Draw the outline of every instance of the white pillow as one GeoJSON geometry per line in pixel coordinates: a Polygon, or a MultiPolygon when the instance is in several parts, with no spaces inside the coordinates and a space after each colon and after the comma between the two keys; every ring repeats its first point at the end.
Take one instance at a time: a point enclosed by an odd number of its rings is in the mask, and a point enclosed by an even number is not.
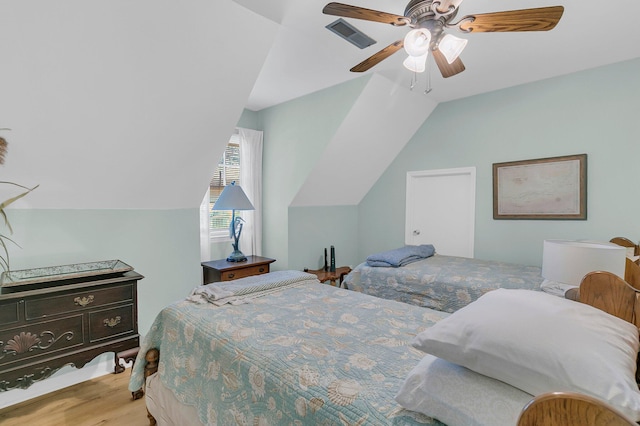
{"type": "Polygon", "coordinates": [[[509,384],[533,395],[554,391],[571,391],[585,393],[608,402],[635,420],[640,422],[640,392],[635,381],[636,361],[639,344],[638,327],[591,306],[535,291],[498,289],[487,293],[474,302],[450,315],[416,336],[412,344],[418,349],[509,384]]]}
{"type": "Polygon", "coordinates": [[[409,410],[419,412],[436,419],[450,426],[514,426],[524,406],[534,397],[514,387],[431,355],[426,355],[408,375],[395,398],[400,405],[409,410]]]}

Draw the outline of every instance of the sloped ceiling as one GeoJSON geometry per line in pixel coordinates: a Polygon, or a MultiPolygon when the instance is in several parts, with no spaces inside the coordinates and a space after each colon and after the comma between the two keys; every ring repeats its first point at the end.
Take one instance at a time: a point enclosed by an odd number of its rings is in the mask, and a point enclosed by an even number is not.
{"type": "Polygon", "coordinates": [[[398,85],[382,76],[374,75],[370,79],[315,166],[291,203],[292,206],[328,206],[357,205],[410,139],[438,104],[424,96],[417,96],[406,88],[398,85]]]}
{"type": "Polygon", "coordinates": [[[27,186],[41,186],[14,206],[29,208],[185,208],[199,205],[217,161],[241,114],[277,31],[278,25],[230,0],[191,0],[186,2],[110,0],[88,2],[81,0],[14,0],[0,3],[0,128],[11,128],[0,133],[10,144],[0,180],[9,180],[27,186]],[[237,29],[240,22],[260,33],[260,37],[237,29]]]}
{"type": "MultiPolygon", "coordinates": [[[[244,107],[257,111],[361,76],[347,69],[404,35],[404,30],[377,23],[351,20],[379,43],[361,51],[323,28],[336,18],[321,14],[325,0],[192,0],[185,2],[146,0],[7,0],[0,3],[0,128],[11,128],[0,132],[9,142],[9,152],[0,171],[0,179],[40,188],[14,205],[23,208],[193,208],[199,204],[216,163],[244,107]]],[[[543,33],[471,34],[463,58],[468,71],[446,80],[431,72],[432,90],[426,98],[429,105],[414,122],[424,121],[437,103],[611,63],[640,56],[640,45],[635,26],[603,20],[612,16],[595,0],[568,3],[554,0],[470,0],[462,2],[461,15],[475,13],[563,4],[566,12],[555,30],[543,33]]],[[[364,184],[346,197],[326,193],[327,189],[340,184],[341,173],[332,174],[335,181],[319,183],[322,171],[338,153],[343,164],[356,164],[357,155],[367,148],[365,139],[353,144],[354,130],[366,124],[366,118],[379,114],[374,104],[359,107],[349,115],[302,187],[311,190],[323,188],[322,204],[354,204],[383,171],[384,165],[353,171],[364,184]]],[[[382,77],[379,88],[408,87],[412,75],[401,66],[404,54],[398,53],[366,73],[382,77]]],[[[344,2],[402,15],[405,4],[390,0],[344,2]]],[[[615,4],[617,20],[640,13],[640,1],[622,0],[615,4]]],[[[399,130],[388,155],[400,151],[413,132],[399,130]]],[[[386,115],[391,131],[403,114],[399,107],[386,115]]],[[[424,98],[423,91],[428,80],[423,74],[411,96],[424,98]]],[[[371,87],[363,92],[363,100],[384,95],[371,87]]],[[[308,205],[301,194],[294,203],[308,205]]]]}
{"type": "MultiPolygon", "coordinates": [[[[461,57],[467,70],[454,77],[443,79],[438,71],[431,72],[433,90],[428,97],[435,102],[447,101],[635,58],[640,56],[640,45],[637,27],[625,18],[640,15],[640,2],[636,0],[621,0],[614,2],[604,2],[597,0],[568,1],[564,0],[466,0],[461,3],[457,19],[470,14],[561,5],[566,9],[557,27],[548,32],[484,33],[463,34],[451,29],[452,34],[468,39],[468,44],[461,57]]],[[[348,72],[350,68],[395,41],[402,39],[408,30],[402,27],[348,18],[346,20],[376,40],[376,44],[361,50],[326,29],[337,17],[322,14],[322,9],[330,0],[273,0],[236,0],[246,7],[269,16],[276,16],[283,28],[273,45],[247,104],[249,109],[257,110],[358,77],[362,74],[348,72]]],[[[413,75],[402,66],[406,53],[399,51],[364,74],[379,74],[400,85],[408,86],[413,75]]],[[[338,0],[344,3],[376,10],[402,15],[409,0],[338,0]]],[[[417,85],[423,89],[427,83],[427,75],[421,74],[417,85]]]]}

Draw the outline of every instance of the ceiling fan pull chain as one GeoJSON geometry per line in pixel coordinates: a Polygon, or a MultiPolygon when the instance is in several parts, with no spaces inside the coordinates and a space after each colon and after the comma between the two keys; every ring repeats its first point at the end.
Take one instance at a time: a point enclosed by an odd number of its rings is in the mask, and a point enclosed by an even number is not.
{"type": "Polygon", "coordinates": [[[427,74],[427,85],[425,90],[424,93],[426,95],[432,91],[431,80],[431,62],[430,58],[427,62],[427,70],[426,68],[427,74]]]}

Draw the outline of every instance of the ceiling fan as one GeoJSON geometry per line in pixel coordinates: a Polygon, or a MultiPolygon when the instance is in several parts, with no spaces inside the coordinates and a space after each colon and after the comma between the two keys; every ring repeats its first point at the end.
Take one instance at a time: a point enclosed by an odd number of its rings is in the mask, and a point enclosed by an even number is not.
{"type": "Polygon", "coordinates": [[[456,22],[452,22],[458,12],[458,8],[462,0],[412,0],[407,4],[403,16],[335,2],[328,3],[323,9],[324,14],[390,24],[394,26],[407,26],[413,28],[404,38],[391,44],[350,69],[353,72],[365,72],[404,47],[409,56],[403,63],[405,67],[414,72],[424,72],[427,56],[430,50],[443,77],[447,78],[464,71],[465,67],[459,56],[468,41],[444,32],[445,29],[456,28],[463,33],[486,32],[547,31],[553,29],[559,21],[564,11],[563,6],[556,6],[478,14],[464,16],[456,22]]]}

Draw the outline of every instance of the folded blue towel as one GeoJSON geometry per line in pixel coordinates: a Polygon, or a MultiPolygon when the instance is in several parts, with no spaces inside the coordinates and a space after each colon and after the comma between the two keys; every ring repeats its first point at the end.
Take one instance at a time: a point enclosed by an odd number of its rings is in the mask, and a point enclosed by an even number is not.
{"type": "Polygon", "coordinates": [[[367,257],[366,262],[368,266],[393,267],[400,267],[408,264],[434,255],[435,251],[433,245],[429,244],[428,245],[406,246],[399,248],[374,254],[367,257]]]}

